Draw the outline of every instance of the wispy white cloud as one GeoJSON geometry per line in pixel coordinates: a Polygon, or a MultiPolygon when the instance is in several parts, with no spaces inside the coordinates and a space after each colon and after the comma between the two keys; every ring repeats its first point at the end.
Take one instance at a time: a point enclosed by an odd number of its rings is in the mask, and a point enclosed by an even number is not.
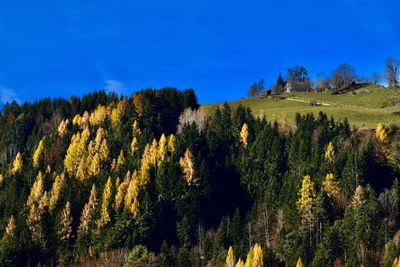
{"type": "Polygon", "coordinates": [[[0,102],[4,103],[4,104],[8,102],[12,102],[14,100],[18,102],[20,102],[20,99],[19,101],[18,96],[15,91],[12,90],[8,88],[0,86],[0,102]]]}
{"type": "Polygon", "coordinates": [[[127,93],[127,90],[124,84],[118,81],[114,80],[106,80],[105,83],[106,84],[105,88],[107,92],[114,92],[120,95],[123,95],[127,93]]]}

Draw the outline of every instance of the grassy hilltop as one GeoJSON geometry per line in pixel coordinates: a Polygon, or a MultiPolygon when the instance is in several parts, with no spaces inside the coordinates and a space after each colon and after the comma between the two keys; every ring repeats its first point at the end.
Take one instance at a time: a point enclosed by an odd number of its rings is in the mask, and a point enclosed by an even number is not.
{"type": "MultiPolygon", "coordinates": [[[[400,125],[400,114],[395,116],[395,112],[400,112],[400,106],[395,100],[400,98],[398,92],[376,85],[366,85],[354,91],[338,95],[334,95],[329,92],[317,93],[297,93],[283,94],[282,99],[267,97],[259,97],[240,100],[228,103],[233,107],[240,105],[251,108],[256,116],[265,115],[268,119],[284,121],[291,126],[294,122],[294,117],[297,111],[302,114],[310,112],[317,114],[322,111],[337,119],[343,119],[347,117],[350,123],[357,126],[375,128],[378,122],[386,124],[395,123],[400,125]]],[[[203,107],[209,111],[213,111],[218,105],[222,105],[222,103],[203,105],[203,107]]]]}

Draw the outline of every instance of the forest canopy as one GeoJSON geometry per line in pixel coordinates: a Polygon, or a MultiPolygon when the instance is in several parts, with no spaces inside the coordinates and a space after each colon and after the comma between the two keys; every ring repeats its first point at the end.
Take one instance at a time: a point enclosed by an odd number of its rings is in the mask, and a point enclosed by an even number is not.
{"type": "Polygon", "coordinates": [[[0,261],[5,265],[52,265],[93,264],[104,261],[114,265],[137,266],[303,266],[391,266],[399,261],[400,186],[398,180],[400,168],[400,137],[397,127],[379,124],[375,130],[352,128],[346,120],[337,121],[323,113],[296,115],[295,127],[289,127],[263,117],[254,117],[250,109],[240,106],[233,110],[227,103],[210,114],[201,109],[194,91],[164,88],[142,90],[129,97],[121,97],[101,91],[68,99],[46,99],[20,105],[15,102],[6,105],[0,116],[0,242],[0,261]]]}

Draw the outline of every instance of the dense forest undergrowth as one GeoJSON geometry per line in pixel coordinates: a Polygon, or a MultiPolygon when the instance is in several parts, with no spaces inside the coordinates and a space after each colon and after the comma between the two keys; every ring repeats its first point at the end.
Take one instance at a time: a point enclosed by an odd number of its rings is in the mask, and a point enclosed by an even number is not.
{"type": "Polygon", "coordinates": [[[193,90],[179,91],[170,87],[159,90],[143,90],[127,98],[98,91],[80,98],[45,100],[19,105],[14,102],[5,106],[0,117],[0,161],[0,262],[6,266],[69,265],[92,266],[297,266],[391,266],[399,263],[400,184],[397,179],[400,169],[400,136],[397,126],[379,124],[375,130],[358,129],[350,126],[347,120],[336,121],[323,113],[296,115],[294,128],[251,115],[250,109],[239,106],[233,110],[226,104],[209,115],[200,108],[193,90]]]}

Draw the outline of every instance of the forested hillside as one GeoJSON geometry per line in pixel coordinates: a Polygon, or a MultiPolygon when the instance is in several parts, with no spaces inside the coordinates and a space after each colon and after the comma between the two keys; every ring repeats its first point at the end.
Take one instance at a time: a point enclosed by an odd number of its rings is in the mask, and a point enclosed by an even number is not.
{"type": "Polygon", "coordinates": [[[291,266],[390,266],[399,263],[400,184],[397,179],[400,169],[400,135],[397,127],[378,124],[375,130],[352,128],[346,120],[337,121],[322,114],[295,115],[295,125],[291,127],[253,115],[250,109],[238,106],[233,109],[226,104],[209,114],[200,109],[194,90],[159,89],[142,90],[127,98],[98,91],[80,98],[45,100],[19,105],[15,102],[5,106],[0,117],[0,262],[5,266],[70,265],[91,266],[291,266]]]}

